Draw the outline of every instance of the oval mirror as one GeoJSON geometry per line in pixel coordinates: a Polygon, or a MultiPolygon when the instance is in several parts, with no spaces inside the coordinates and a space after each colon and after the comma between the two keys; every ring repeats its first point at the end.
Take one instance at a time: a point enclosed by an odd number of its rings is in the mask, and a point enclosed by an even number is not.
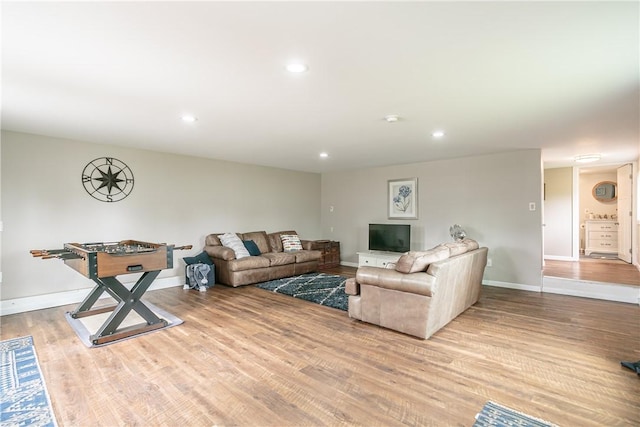
{"type": "Polygon", "coordinates": [[[617,186],[615,182],[609,181],[603,181],[598,183],[593,187],[592,192],[594,198],[599,201],[604,202],[608,202],[613,201],[617,199],[617,186]]]}

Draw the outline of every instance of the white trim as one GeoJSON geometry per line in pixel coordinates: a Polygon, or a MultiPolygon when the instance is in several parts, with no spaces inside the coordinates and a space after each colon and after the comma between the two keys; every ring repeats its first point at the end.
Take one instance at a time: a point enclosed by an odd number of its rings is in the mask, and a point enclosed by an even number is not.
{"type": "MultiPolygon", "coordinates": [[[[85,288],[76,290],[55,293],[0,301],[0,316],[56,307],[82,302],[87,295],[88,295],[92,288],[85,288]]],[[[157,290],[171,287],[182,286],[184,283],[184,278],[180,276],[174,276],[156,279],[149,288],[149,290],[157,290]]],[[[105,293],[101,298],[106,298],[110,296],[105,293]]],[[[128,285],[128,283],[123,284],[128,285]]]]}
{"type": "Polygon", "coordinates": [[[353,267],[357,268],[358,267],[358,263],[343,261],[342,262],[341,260],[340,265],[345,266],[353,267]]]}
{"type": "Polygon", "coordinates": [[[547,260],[567,261],[572,262],[577,260],[572,257],[562,256],[544,255],[544,259],[547,260]]]}
{"type": "Polygon", "coordinates": [[[636,304],[640,304],[640,287],[622,284],[608,283],[589,281],[584,281],[554,277],[543,276],[543,293],[549,293],[589,298],[636,304]]]}
{"type": "Polygon", "coordinates": [[[527,291],[538,292],[542,292],[542,286],[529,285],[519,284],[507,282],[494,281],[490,280],[483,280],[482,284],[486,286],[490,286],[506,288],[522,290],[527,291]]]}
{"type": "Polygon", "coordinates": [[[571,261],[579,261],[580,253],[580,208],[580,193],[579,182],[580,176],[578,167],[572,167],[572,223],[571,227],[572,237],[572,257],[571,261]]]}

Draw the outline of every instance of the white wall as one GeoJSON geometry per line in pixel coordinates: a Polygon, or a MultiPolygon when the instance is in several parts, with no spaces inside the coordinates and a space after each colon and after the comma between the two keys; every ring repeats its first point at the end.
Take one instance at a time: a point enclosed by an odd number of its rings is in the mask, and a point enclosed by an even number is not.
{"type": "Polygon", "coordinates": [[[29,249],[56,249],[68,242],[113,241],[131,239],[180,245],[193,244],[193,251],[175,251],[173,269],[163,271],[160,277],[183,277],[183,257],[201,252],[206,234],[216,232],[296,229],[302,238],[320,238],[320,175],[206,159],[73,141],[2,131],[1,183],[2,187],[2,264],[3,282],[0,286],[2,300],[47,294],[91,287],[94,283],[57,260],[43,260],[31,257],[29,249]],[[86,193],[81,182],[81,171],[90,160],[105,156],[114,157],[126,163],[133,171],[135,178],[134,190],[126,199],[113,203],[99,202],[86,193]]]}
{"type": "Polygon", "coordinates": [[[357,252],[368,249],[368,223],[407,223],[412,225],[412,250],[430,248],[442,242],[451,241],[448,228],[455,223],[462,224],[468,235],[487,247],[494,266],[486,269],[485,280],[540,287],[542,278],[541,181],[541,154],[539,150],[527,150],[493,155],[328,173],[322,174],[322,228],[324,236],[341,242],[342,262],[357,263],[357,252]],[[387,179],[418,177],[419,220],[388,221],[387,216],[387,179]],[[536,211],[529,211],[529,202],[536,203],[536,211]]]}
{"type": "Polygon", "coordinates": [[[545,257],[556,258],[567,258],[571,259],[573,256],[573,205],[573,168],[555,168],[553,169],[545,169],[544,174],[545,191],[544,210],[544,253],[545,257]]]}

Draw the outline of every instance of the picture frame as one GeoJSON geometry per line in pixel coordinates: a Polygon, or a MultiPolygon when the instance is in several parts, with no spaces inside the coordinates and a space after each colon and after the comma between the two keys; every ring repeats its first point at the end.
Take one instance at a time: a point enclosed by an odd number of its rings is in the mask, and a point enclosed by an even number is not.
{"type": "Polygon", "coordinates": [[[417,178],[407,178],[401,179],[388,180],[388,219],[418,219],[418,195],[417,178]]]}

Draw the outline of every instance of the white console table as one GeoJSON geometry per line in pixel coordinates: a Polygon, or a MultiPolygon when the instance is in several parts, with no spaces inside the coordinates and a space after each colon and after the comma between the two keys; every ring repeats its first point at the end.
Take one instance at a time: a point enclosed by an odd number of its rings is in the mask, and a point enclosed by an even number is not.
{"type": "Polygon", "coordinates": [[[585,255],[589,256],[592,252],[603,253],[618,253],[618,222],[611,220],[598,220],[592,221],[590,220],[585,222],[585,255]]]}
{"type": "Polygon", "coordinates": [[[371,266],[384,268],[389,263],[396,263],[403,253],[392,252],[374,251],[368,251],[364,252],[358,252],[358,266],[371,266]]]}

